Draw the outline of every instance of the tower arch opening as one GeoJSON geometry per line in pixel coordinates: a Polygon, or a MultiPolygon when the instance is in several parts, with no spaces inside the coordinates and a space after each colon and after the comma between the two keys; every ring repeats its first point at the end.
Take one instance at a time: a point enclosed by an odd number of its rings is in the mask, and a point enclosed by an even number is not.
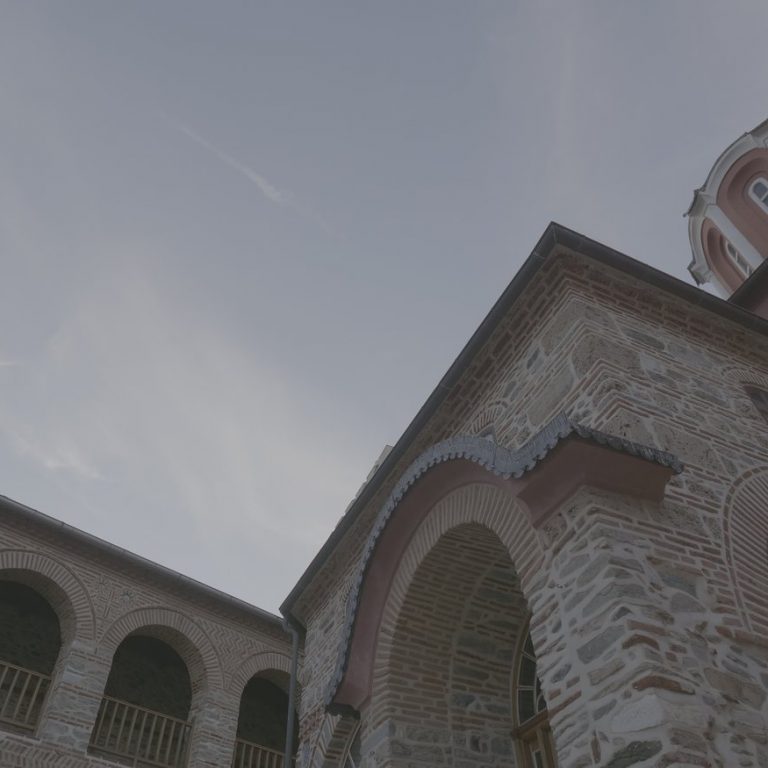
{"type": "Polygon", "coordinates": [[[530,612],[507,547],[492,530],[478,523],[462,523],[444,532],[422,559],[408,585],[393,626],[380,628],[379,648],[370,706],[363,719],[363,752],[369,742],[383,764],[397,765],[402,760],[426,766],[512,766],[519,768],[554,768],[556,762],[544,699],[535,669],[535,655],[528,631],[530,612]],[[535,725],[528,716],[530,692],[536,697],[535,725]],[[383,742],[372,734],[391,734],[383,742]]]}

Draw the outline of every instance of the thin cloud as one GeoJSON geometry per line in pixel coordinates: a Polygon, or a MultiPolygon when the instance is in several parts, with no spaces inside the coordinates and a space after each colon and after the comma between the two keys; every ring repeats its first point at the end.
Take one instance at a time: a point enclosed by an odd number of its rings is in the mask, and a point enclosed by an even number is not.
{"type": "Polygon", "coordinates": [[[43,443],[17,433],[9,435],[17,453],[21,456],[25,456],[51,472],[64,471],[73,473],[87,479],[101,479],[102,475],[94,465],[89,461],[69,438],[61,438],[57,444],[50,444],[51,436],[43,443]]]}
{"type": "Polygon", "coordinates": [[[279,205],[285,205],[291,202],[290,194],[277,188],[262,175],[248,166],[227,153],[188,127],[180,124],[178,128],[189,138],[212,153],[228,166],[238,172],[255,185],[264,196],[272,202],[279,205]]]}
{"type": "Polygon", "coordinates": [[[153,268],[161,255],[152,249],[147,266],[125,258],[122,267],[94,278],[82,291],[43,349],[28,360],[28,376],[14,379],[0,398],[0,453],[7,447],[10,460],[0,469],[8,494],[34,503],[72,523],[273,610],[301,566],[325,535],[365,471],[348,454],[354,435],[338,421],[342,405],[326,399],[318,409],[316,390],[227,333],[227,329],[201,313],[197,302],[164,289],[153,268]],[[147,541],[146,530],[153,525],[172,524],[182,519],[184,531],[172,541],[147,541]],[[253,581],[247,574],[255,557],[276,576],[274,581],[253,581]],[[89,503],[85,512],[77,500],[59,506],[60,486],[69,488],[89,503]],[[207,551],[204,567],[192,554],[207,551]],[[301,467],[304,483],[295,483],[296,466],[301,467]],[[299,554],[290,559],[280,556],[287,549],[299,554]],[[11,474],[18,465],[18,480],[11,474]]]}

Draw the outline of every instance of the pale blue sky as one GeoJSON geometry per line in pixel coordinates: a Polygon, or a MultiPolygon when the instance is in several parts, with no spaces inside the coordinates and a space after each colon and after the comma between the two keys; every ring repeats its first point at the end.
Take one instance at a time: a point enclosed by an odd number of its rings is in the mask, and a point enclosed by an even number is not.
{"type": "Polygon", "coordinates": [[[396,439],[553,218],[686,280],[690,257],[683,211],[722,148],[766,117],[765,37],[768,3],[694,0],[519,2],[99,2],[0,2],[0,492],[273,611],[335,524],[384,444],[396,439]]]}

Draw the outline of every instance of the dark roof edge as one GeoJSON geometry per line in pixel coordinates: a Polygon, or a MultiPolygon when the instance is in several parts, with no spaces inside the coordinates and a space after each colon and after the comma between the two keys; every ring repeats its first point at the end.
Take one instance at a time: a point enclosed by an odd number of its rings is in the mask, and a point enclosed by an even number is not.
{"type": "Polygon", "coordinates": [[[601,263],[608,265],[676,295],[688,302],[699,306],[768,336],[768,321],[704,291],[555,222],[550,222],[531,253],[471,337],[368,483],[351,505],[281,605],[280,612],[297,620],[290,610],[308,584],[324,563],[327,557],[347,532],[358,515],[377,491],[379,487],[407,450],[412,440],[430,419],[472,359],[490,336],[499,321],[514,303],[555,247],[563,246],[601,263]]]}
{"type": "Polygon", "coordinates": [[[92,547],[105,554],[139,567],[163,578],[171,580],[204,596],[283,628],[283,620],[278,616],[249,603],[134,553],[16,501],[0,494],[0,507],[5,507],[7,511],[55,533],[64,535],[82,544],[92,547]]]}
{"type": "Polygon", "coordinates": [[[468,341],[374,474],[351,505],[329,536],[280,607],[281,614],[288,616],[294,603],[330,553],[351,526],[352,522],[373,496],[380,485],[399,461],[414,438],[432,416],[474,355],[490,335],[498,322],[538,268],[551,249],[551,245],[546,244],[546,250],[539,254],[539,246],[543,245],[553,225],[550,224],[530,255],[468,341]]]}

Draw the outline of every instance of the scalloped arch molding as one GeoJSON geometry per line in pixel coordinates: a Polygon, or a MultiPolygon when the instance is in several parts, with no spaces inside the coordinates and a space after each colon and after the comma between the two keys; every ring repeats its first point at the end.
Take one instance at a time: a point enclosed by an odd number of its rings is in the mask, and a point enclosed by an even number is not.
{"type": "Polygon", "coordinates": [[[670,476],[682,471],[682,464],[671,454],[609,435],[571,421],[561,413],[520,449],[510,450],[482,437],[458,436],[436,444],[421,454],[404,473],[382,507],[365,546],[358,573],[349,597],[337,666],[326,695],[326,707],[333,713],[356,713],[369,696],[377,630],[400,557],[418,526],[436,502],[450,492],[470,483],[491,484],[503,489],[526,509],[533,527],[539,527],[558,506],[584,485],[660,502],[670,476]]]}

